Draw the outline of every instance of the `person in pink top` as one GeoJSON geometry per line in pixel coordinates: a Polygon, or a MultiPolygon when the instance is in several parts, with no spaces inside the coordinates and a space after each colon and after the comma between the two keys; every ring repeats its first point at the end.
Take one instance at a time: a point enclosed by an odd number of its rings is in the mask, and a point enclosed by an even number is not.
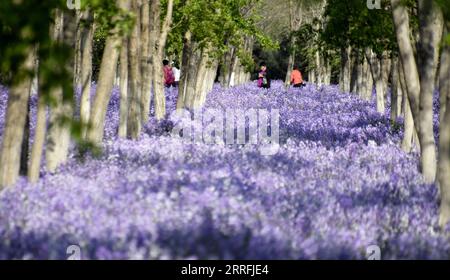
{"type": "Polygon", "coordinates": [[[175,85],[175,77],[172,68],[169,64],[169,62],[168,60],[164,60],[163,62],[164,68],[163,67],[164,73],[164,83],[166,87],[170,87],[175,85]]]}

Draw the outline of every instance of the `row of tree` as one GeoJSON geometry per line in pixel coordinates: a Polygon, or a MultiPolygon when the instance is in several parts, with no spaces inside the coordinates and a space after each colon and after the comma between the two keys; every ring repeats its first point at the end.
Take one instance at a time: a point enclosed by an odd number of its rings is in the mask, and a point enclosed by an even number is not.
{"type": "Polygon", "coordinates": [[[79,151],[102,146],[106,114],[113,87],[118,79],[120,90],[120,119],[118,136],[136,140],[141,132],[142,125],[148,122],[152,106],[157,121],[166,118],[166,101],[163,76],[163,58],[169,58],[180,61],[182,75],[179,88],[178,109],[192,109],[202,106],[217,77],[225,87],[245,82],[250,79],[249,71],[252,66],[252,52],[254,43],[269,47],[275,44],[255,26],[255,10],[261,2],[256,0],[115,0],[79,1],[79,7],[72,1],[61,0],[37,1],[16,1],[9,0],[0,2],[0,41],[9,43],[0,45],[0,76],[9,88],[8,103],[0,159],[0,188],[14,184],[20,174],[27,176],[31,182],[38,181],[45,152],[46,171],[54,172],[67,161],[71,140],[76,140],[79,151]],[[38,100],[37,120],[30,152],[28,147],[30,131],[29,123],[30,105],[34,81],[38,84],[38,100]],[[101,48],[99,68],[95,91],[93,96],[93,54],[101,48]],[[104,42],[99,45],[95,38],[104,33],[104,42]],[[74,93],[79,89],[81,93],[79,97],[74,93]]]}
{"type": "Polygon", "coordinates": [[[300,61],[305,67],[309,81],[318,84],[328,84],[334,68],[339,67],[339,83],[341,91],[354,93],[367,100],[371,100],[374,88],[376,93],[376,106],[379,113],[385,114],[387,95],[390,94],[390,113],[392,124],[396,123],[401,116],[404,120],[404,135],[402,147],[408,154],[415,145],[420,152],[420,165],[426,183],[437,183],[440,187],[441,200],[440,225],[445,225],[450,219],[450,113],[447,109],[450,104],[450,46],[450,0],[380,0],[380,6],[373,5],[373,1],[347,0],[323,0],[319,1],[299,0],[278,0],[284,2],[289,7],[290,21],[283,26],[289,26],[290,52],[286,81],[288,85],[292,67],[296,62],[297,52],[302,52],[304,61],[300,61]],[[433,119],[434,113],[433,97],[438,90],[440,94],[440,115],[439,139],[437,144],[435,137],[433,119]],[[337,60],[341,65],[336,65],[337,60]]]}
{"type": "Polygon", "coordinates": [[[390,0],[380,1],[380,9],[371,9],[366,1],[350,0],[328,0],[322,17],[315,18],[322,24],[323,29],[318,29],[320,39],[315,44],[325,58],[331,54],[340,54],[340,87],[342,91],[357,93],[363,98],[371,100],[373,88],[375,88],[377,110],[384,115],[386,104],[386,96],[390,92],[391,108],[391,119],[393,123],[397,122],[399,116],[403,116],[405,125],[404,137],[402,147],[406,152],[410,152],[414,143],[420,151],[420,166],[426,183],[437,183],[440,187],[441,201],[440,224],[445,225],[450,218],[450,113],[447,109],[450,104],[450,62],[449,58],[450,18],[450,0],[390,0]],[[433,99],[436,91],[440,91],[440,116],[439,143],[436,143],[433,120],[434,114],[433,99]]]}

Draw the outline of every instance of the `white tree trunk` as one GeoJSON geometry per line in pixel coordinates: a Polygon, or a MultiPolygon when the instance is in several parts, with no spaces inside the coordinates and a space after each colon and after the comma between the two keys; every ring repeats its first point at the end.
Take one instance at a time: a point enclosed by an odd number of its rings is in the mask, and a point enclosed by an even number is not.
{"type": "Polygon", "coordinates": [[[399,90],[398,91],[399,85],[399,78],[398,67],[399,69],[398,62],[398,57],[394,57],[392,60],[391,67],[391,99],[390,116],[391,122],[397,122],[397,117],[399,116],[398,109],[398,104],[399,100],[398,96],[399,90]]]}
{"type": "Polygon", "coordinates": [[[38,104],[37,111],[35,132],[30,161],[28,171],[28,180],[32,183],[36,183],[39,178],[41,164],[46,132],[46,119],[47,107],[43,93],[43,89],[41,88],[38,93],[38,104]]]}
{"type": "Polygon", "coordinates": [[[167,5],[167,11],[162,28],[159,39],[157,42],[156,46],[153,75],[154,79],[154,92],[155,116],[157,120],[161,120],[165,118],[166,112],[166,107],[164,86],[163,79],[163,66],[162,64],[163,56],[168,34],[170,32],[172,21],[173,8],[174,0],[168,0],[167,5]]]}
{"type": "Polygon", "coordinates": [[[123,41],[120,53],[120,101],[119,125],[118,134],[120,138],[127,138],[127,129],[128,107],[128,66],[129,68],[128,61],[128,38],[124,38],[123,41]]]}
{"type": "MultiPolygon", "coordinates": [[[[440,83],[439,81],[440,88],[441,110],[440,112],[441,116],[440,129],[439,152],[439,169],[438,173],[441,199],[439,223],[442,228],[450,221],[450,45],[443,46],[441,57],[440,72],[440,83]],[[445,106],[441,106],[444,102],[445,106]]],[[[450,30],[450,25],[447,21],[446,31],[445,35],[448,35],[450,30]]]]}
{"type": "Polygon", "coordinates": [[[87,126],[89,122],[90,108],[91,83],[92,77],[92,62],[93,36],[94,34],[93,17],[90,11],[84,11],[83,14],[83,19],[87,25],[82,28],[81,35],[81,69],[81,83],[82,93],[80,105],[80,120],[83,125],[82,136],[83,139],[86,138],[87,130],[87,126]]]}
{"type": "MultiPolygon", "coordinates": [[[[104,133],[104,124],[106,116],[107,108],[114,82],[122,40],[122,39],[117,29],[106,39],[105,48],[102,59],[96,93],[91,113],[91,126],[88,132],[87,139],[92,142],[98,145],[102,142],[104,133]]],[[[117,3],[120,8],[126,11],[130,8],[130,0],[118,0],[117,3]]]]}
{"type": "MultiPolygon", "coordinates": [[[[23,113],[28,111],[28,105],[32,81],[32,77],[27,76],[19,81],[15,81],[10,90],[6,114],[5,126],[3,136],[2,147],[0,157],[0,189],[4,187],[14,185],[16,182],[19,175],[21,152],[22,143],[26,118],[26,114],[23,113]]],[[[27,51],[28,55],[19,70],[21,73],[31,71],[33,71],[35,59],[33,49],[29,47],[27,51]]]]}
{"type": "MultiPolygon", "coordinates": [[[[57,89],[53,92],[56,104],[50,111],[50,121],[48,131],[47,147],[46,152],[47,168],[49,172],[55,172],[58,167],[66,162],[68,157],[71,137],[71,132],[70,121],[72,120],[74,112],[74,86],[73,79],[71,84],[62,88],[57,89]]],[[[70,48],[75,48],[76,28],[76,23],[75,12],[69,11],[64,13],[63,43],[70,48]]],[[[70,74],[74,75],[74,62],[72,57],[72,60],[67,62],[67,65],[63,65],[70,74]]]]}
{"type": "MultiPolygon", "coordinates": [[[[410,153],[412,149],[413,138],[414,132],[414,121],[408,97],[403,99],[404,123],[404,133],[402,143],[402,148],[406,153],[410,153]]],[[[399,78],[399,84],[403,91],[406,91],[406,83],[401,60],[399,60],[398,68],[399,78]]]]}
{"type": "Polygon", "coordinates": [[[370,49],[366,49],[366,56],[369,64],[376,90],[376,101],[377,111],[382,114],[384,113],[385,107],[385,100],[384,96],[385,96],[384,90],[383,79],[381,59],[376,56],[370,49]]]}
{"type": "Polygon", "coordinates": [[[341,50],[341,63],[340,84],[340,88],[342,92],[350,92],[351,74],[351,61],[350,57],[351,51],[351,47],[348,47],[341,50]]]}
{"type": "Polygon", "coordinates": [[[140,8],[138,0],[134,0],[132,3],[132,11],[135,13],[136,17],[135,23],[131,34],[128,51],[129,55],[129,81],[128,106],[127,129],[127,137],[131,139],[138,139],[141,132],[142,124],[141,125],[142,117],[140,110],[141,108],[141,79],[140,48],[141,44],[140,39],[140,8]]]}
{"type": "Polygon", "coordinates": [[[443,26],[443,17],[442,12],[439,7],[434,1],[424,0],[419,0],[420,36],[420,49],[419,53],[420,67],[420,91],[419,134],[419,138],[421,146],[421,162],[422,172],[427,183],[433,183],[436,177],[437,167],[436,148],[433,127],[433,96],[435,88],[435,81],[436,77],[439,53],[439,44],[441,39],[443,26]]]}
{"type": "MultiPolygon", "coordinates": [[[[144,1],[141,10],[141,59],[142,81],[141,98],[142,102],[141,107],[141,113],[142,123],[145,124],[148,122],[150,115],[150,106],[152,78],[152,69],[151,56],[155,48],[154,43],[156,40],[155,36],[151,41],[150,33],[153,32],[156,20],[154,19],[159,18],[159,14],[150,14],[150,5],[149,1],[144,1]]],[[[152,3],[152,8],[154,8],[154,3],[152,3]]]]}
{"type": "Polygon", "coordinates": [[[391,0],[391,4],[393,8],[393,17],[396,33],[397,40],[399,47],[401,63],[405,77],[406,87],[405,98],[407,97],[409,101],[416,128],[418,131],[419,115],[420,81],[413,47],[410,37],[409,18],[405,5],[404,7],[401,0],[391,0]]]}

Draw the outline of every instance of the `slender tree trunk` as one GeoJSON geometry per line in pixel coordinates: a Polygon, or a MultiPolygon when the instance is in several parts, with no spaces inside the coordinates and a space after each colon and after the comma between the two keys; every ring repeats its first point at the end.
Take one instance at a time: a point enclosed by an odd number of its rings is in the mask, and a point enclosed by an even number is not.
{"type": "Polygon", "coordinates": [[[150,50],[154,48],[154,44],[150,45],[151,20],[150,19],[150,5],[148,0],[144,1],[141,10],[141,58],[142,82],[141,97],[142,101],[141,112],[142,123],[145,124],[149,121],[150,111],[151,83],[152,79],[151,75],[150,50]]]}
{"type": "Polygon", "coordinates": [[[81,35],[81,57],[82,55],[81,63],[81,80],[82,92],[80,108],[80,120],[83,125],[82,134],[82,139],[86,138],[87,131],[87,127],[89,123],[90,107],[91,84],[92,76],[92,60],[93,38],[94,34],[93,17],[91,11],[83,11],[83,25],[81,35]]]}
{"type": "MultiPolygon", "coordinates": [[[[21,151],[20,169],[19,174],[23,176],[27,176],[28,170],[29,152],[30,130],[30,101],[28,101],[28,104],[26,113],[26,119],[24,129],[21,151]]],[[[31,93],[29,90],[29,98],[31,97],[31,93]]],[[[30,85],[30,91],[31,89],[31,83],[30,85]]]]}
{"type": "Polygon", "coordinates": [[[120,109],[119,124],[119,128],[118,133],[120,138],[127,138],[127,129],[128,107],[128,66],[129,68],[128,61],[128,38],[124,38],[123,41],[120,54],[120,109]]]}
{"type": "MultiPolygon", "coordinates": [[[[321,56],[318,50],[315,53],[316,74],[316,76],[317,82],[316,80],[317,85],[322,86],[323,82],[323,66],[321,56]]],[[[350,92],[351,75],[351,71],[350,69],[349,84],[349,90],[350,92]]],[[[350,64],[351,66],[351,61],[350,64]]]]}
{"type": "MultiPolygon", "coordinates": [[[[104,124],[106,116],[107,108],[114,82],[122,40],[123,40],[119,34],[118,30],[115,30],[112,35],[108,36],[106,42],[101,64],[96,93],[91,113],[91,126],[88,131],[87,138],[90,141],[98,145],[102,142],[104,133],[104,124]]],[[[119,7],[124,10],[129,10],[130,4],[130,0],[118,0],[117,2],[119,7]]]]}
{"type": "MultiPolygon", "coordinates": [[[[6,115],[5,126],[3,134],[2,148],[0,156],[0,189],[4,187],[14,185],[16,182],[19,175],[21,151],[23,137],[26,118],[26,114],[24,114],[28,109],[29,92],[33,78],[27,76],[19,81],[14,81],[14,83],[10,90],[6,115]]],[[[33,71],[34,63],[34,53],[30,47],[27,51],[28,55],[18,71],[22,72],[33,71]]]]}
{"type": "Polygon", "coordinates": [[[389,87],[389,81],[391,74],[391,67],[392,61],[390,57],[390,55],[388,51],[384,51],[382,55],[381,65],[382,71],[383,91],[384,94],[386,95],[388,91],[389,87]]]}
{"type": "MultiPolygon", "coordinates": [[[[183,43],[183,52],[181,70],[181,74],[178,92],[177,105],[177,109],[178,111],[185,108],[185,102],[187,91],[188,86],[188,82],[190,78],[189,73],[189,68],[190,58],[192,55],[192,34],[188,30],[184,36],[183,43]]],[[[220,74],[223,75],[223,73],[220,74]]],[[[222,70],[223,72],[223,67],[222,70]]]]}
{"type": "Polygon", "coordinates": [[[391,4],[393,8],[393,19],[395,27],[397,40],[400,52],[400,57],[404,74],[405,75],[406,89],[404,92],[409,100],[410,105],[415,125],[416,123],[416,130],[420,130],[418,125],[419,123],[420,81],[413,46],[410,37],[409,17],[405,5],[404,7],[401,0],[391,0],[391,4]]]}
{"type": "Polygon", "coordinates": [[[384,92],[383,77],[382,70],[381,59],[376,56],[370,49],[366,49],[366,56],[369,64],[373,79],[376,89],[376,99],[377,111],[382,114],[384,113],[385,107],[384,92]]]}
{"type": "Polygon", "coordinates": [[[83,23],[83,18],[85,14],[85,11],[76,11],[76,24],[77,28],[76,30],[75,47],[74,70],[74,84],[75,88],[82,87],[82,72],[81,74],[82,68],[82,59],[83,55],[82,54],[83,50],[82,43],[82,34],[84,31],[85,27],[83,23]]]}
{"type": "MultiPolygon", "coordinates": [[[[414,121],[408,97],[403,99],[404,123],[404,132],[402,144],[402,148],[406,153],[410,153],[412,149],[413,138],[415,130],[414,127],[414,121]]],[[[405,77],[401,60],[399,60],[398,67],[399,80],[400,86],[405,93],[406,90],[406,84],[405,77]]]]}
{"type": "MultiPolygon", "coordinates": [[[[450,221],[450,108],[450,45],[443,46],[441,57],[440,70],[440,94],[441,104],[445,103],[445,107],[441,105],[440,112],[441,115],[439,145],[439,166],[438,177],[440,189],[441,199],[439,223],[442,228],[450,221]]],[[[450,30],[450,23],[446,22],[446,35],[448,35],[450,30]]]]}
{"type": "Polygon", "coordinates": [[[162,28],[159,39],[156,45],[155,58],[156,62],[154,62],[154,77],[155,111],[155,116],[157,120],[161,120],[165,118],[166,112],[166,104],[164,87],[163,78],[163,66],[162,64],[163,56],[168,34],[170,32],[172,21],[173,8],[174,0],[168,0],[167,5],[167,11],[162,28]]]}
{"type": "MultiPolygon", "coordinates": [[[[55,89],[52,94],[56,101],[56,105],[50,110],[50,121],[48,131],[47,147],[46,152],[47,167],[48,171],[53,172],[61,165],[67,161],[69,150],[71,136],[70,123],[73,117],[74,108],[74,85],[72,80],[70,85],[60,88],[55,89]]],[[[75,49],[76,28],[76,23],[75,12],[69,11],[64,13],[63,44],[71,49],[75,49]]],[[[66,62],[66,65],[62,65],[67,73],[74,74],[74,56],[66,62]]]]}
{"type": "MultiPolygon", "coordinates": [[[[448,94],[450,91],[450,81],[449,77],[450,73],[450,46],[447,45],[443,47],[441,56],[440,65],[439,80],[440,102],[440,124],[444,124],[444,115],[446,111],[447,107],[447,102],[449,98],[450,98],[448,94]]],[[[450,33],[450,27],[447,22],[445,29],[445,36],[450,33]]]]}
{"type": "MultiPolygon", "coordinates": [[[[38,181],[39,177],[43,151],[45,141],[46,129],[46,117],[47,105],[46,105],[42,87],[40,87],[38,94],[38,105],[37,110],[36,123],[35,134],[33,143],[32,150],[28,172],[28,179],[31,183],[35,183],[38,181]]],[[[42,85],[42,79],[39,79],[39,84],[42,85]]]]}
{"type": "Polygon", "coordinates": [[[421,146],[421,162],[422,172],[427,183],[434,183],[437,170],[436,147],[433,128],[433,100],[439,53],[439,44],[441,40],[443,24],[443,16],[438,4],[428,0],[419,0],[420,37],[420,49],[419,54],[420,68],[420,81],[421,89],[420,94],[419,131],[419,138],[421,146]]]}
{"type": "Polygon", "coordinates": [[[349,47],[341,49],[341,63],[340,84],[340,88],[342,92],[350,92],[351,72],[351,58],[350,60],[351,48],[349,47]]]}
{"type": "Polygon", "coordinates": [[[135,25],[134,25],[130,39],[129,48],[129,88],[130,90],[128,98],[129,106],[127,122],[127,136],[131,139],[137,139],[141,132],[141,126],[142,116],[140,112],[141,104],[141,66],[139,56],[140,58],[140,18],[139,14],[140,8],[137,0],[134,0],[132,6],[133,12],[137,15],[135,25]]]}
{"type": "Polygon", "coordinates": [[[350,83],[350,92],[353,93],[358,93],[358,79],[360,74],[359,69],[360,71],[359,65],[360,65],[358,53],[355,54],[357,55],[352,56],[351,61],[352,59],[352,69],[350,83]]]}
{"type": "Polygon", "coordinates": [[[391,122],[397,122],[397,118],[399,114],[398,111],[398,94],[399,90],[398,89],[399,85],[398,68],[399,68],[398,63],[398,57],[394,57],[392,60],[391,67],[391,103],[390,112],[391,112],[390,116],[391,122]]]}

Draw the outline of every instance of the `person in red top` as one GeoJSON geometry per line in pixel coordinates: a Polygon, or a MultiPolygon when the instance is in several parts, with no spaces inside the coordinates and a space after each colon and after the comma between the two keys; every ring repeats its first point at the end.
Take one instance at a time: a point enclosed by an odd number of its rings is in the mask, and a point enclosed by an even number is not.
{"type": "Polygon", "coordinates": [[[298,67],[296,66],[294,66],[291,76],[291,85],[292,85],[296,88],[304,87],[305,85],[303,81],[302,75],[298,67]]]}
{"type": "Polygon", "coordinates": [[[172,67],[170,67],[168,59],[163,61],[164,69],[163,67],[164,73],[164,83],[166,87],[170,87],[175,85],[175,77],[173,72],[172,67]]]}

